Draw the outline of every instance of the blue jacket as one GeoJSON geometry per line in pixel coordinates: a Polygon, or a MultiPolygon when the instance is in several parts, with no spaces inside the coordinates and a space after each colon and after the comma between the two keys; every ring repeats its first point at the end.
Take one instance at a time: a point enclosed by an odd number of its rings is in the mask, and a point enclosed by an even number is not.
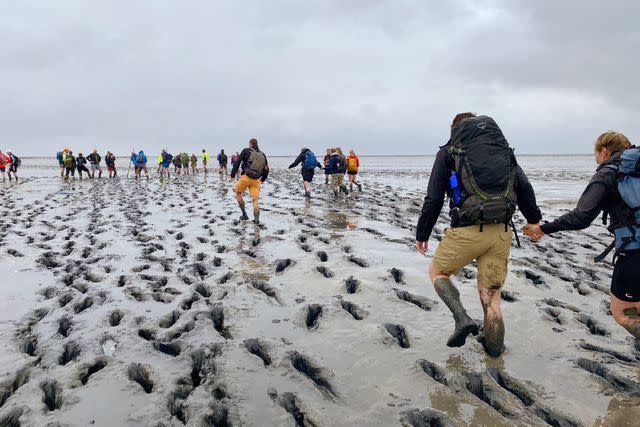
{"type": "Polygon", "coordinates": [[[162,166],[166,168],[170,167],[173,159],[173,157],[171,154],[167,153],[163,155],[163,161],[162,166]]]}
{"type": "Polygon", "coordinates": [[[343,173],[343,175],[346,171],[343,164],[343,168],[339,168],[339,156],[337,153],[330,156],[328,167],[327,165],[326,172],[328,174],[336,174],[343,173]]]}

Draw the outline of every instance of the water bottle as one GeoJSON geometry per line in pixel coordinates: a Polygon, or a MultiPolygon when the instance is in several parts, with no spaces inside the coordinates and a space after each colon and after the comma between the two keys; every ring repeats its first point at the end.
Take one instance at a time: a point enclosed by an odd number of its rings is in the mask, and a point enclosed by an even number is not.
{"type": "Polygon", "coordinates": [[[457,172],[453,171],[449,179],[449,184],[453,198],[454,204],[457,205],[462,197],[463,187],[460,183],[458,177],[457,172]]]}

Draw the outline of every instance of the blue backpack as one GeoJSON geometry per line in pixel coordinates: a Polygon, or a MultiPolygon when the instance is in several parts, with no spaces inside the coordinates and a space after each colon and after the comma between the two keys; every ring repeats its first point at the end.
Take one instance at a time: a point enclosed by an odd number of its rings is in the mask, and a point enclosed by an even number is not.
{"type": "Polygon", "coordinates": [[[318,163],[315,154],[310,150],[309,149],[306,153],[305,157],[304,166],[307,169],[314,169],[318,163]]]}
{"type": "Polygon", "coordinates": [[[611,165],[607,166],[616,170],[618,185],[618,192],[625,203],[634,215],[633,224],[629,222],[624,215],[619,215],[622,220],[622,226],[614,230],[615,240],[600,256],[596,257],[596,261],[602,261],[611,250],[615,247],[615,255],[623,250],[636,250],[640,249],[640,148],[634,146],[624,151],[621,156],[621,160],[618,166],[611,165]]]}

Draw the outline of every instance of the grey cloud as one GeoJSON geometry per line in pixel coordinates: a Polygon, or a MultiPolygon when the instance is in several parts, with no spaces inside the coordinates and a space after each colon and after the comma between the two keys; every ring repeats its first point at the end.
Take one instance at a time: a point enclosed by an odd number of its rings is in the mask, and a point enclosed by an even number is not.
{"type": "Polygon", "coordinates": [[[214,2],[195,0],[187,2],[63,0],[43,3],[35,0],[7,1],[0,19],[0,126],[5,142],[23,154],[52,154],[59,145],[75,145],[85,150],[93,146],[122,153],[135,146],[153,152],[167,145],[176,151],[243,147],[249,138],[257,136],[268,154],[294,154],[303,142],[318,151],[331,144],[355,148],[362,153],[379,154],[402,153],[429,154],[447,140],[450,120],[456,112],[469,110],[493,115],[519,152],[588,152],[597,133],[612,128],[625,131],[632,140],[639,136],[639,102],[635,80],[639,34],[634,20],[640,10],[634,1],[605,6],[595,2],[508,1],[470,2],[383,1],[267,2],[214,2]]]}

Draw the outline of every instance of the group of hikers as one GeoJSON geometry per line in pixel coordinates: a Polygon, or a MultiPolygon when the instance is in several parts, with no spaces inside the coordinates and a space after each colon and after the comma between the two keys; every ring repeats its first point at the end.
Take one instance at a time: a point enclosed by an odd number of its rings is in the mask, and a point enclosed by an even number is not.
{"type": "Polygon", "coordinates": [[[442,210],[447,194],[450,208],[450,223],[437,247],[429,268],[429,275],[436,292],[452,313],[455,324],[454,331],[446,345],[453,347],[463,346],[469,334],[479,335],[478,340],[490,356],[497,357],[504,351],[505,328],[500,306],[502,287],[506,279],[512,238],[515,228],[512,217],[517,206],[527,221],[522,232],[536,242],[546,235],[567,230],[585,229],[602,213],[603,222],[615,237],[611,245],[594,260],[600,262],[613,250],[613,272],[610,290],[610,311],[614,320],[640,341],[640,149],[633,146],[625,135],[612,131],[601,134],[595,141],[594,154],[598,168],[573,210],[554,220],[541,225],[542,216],[532,187],[496,122],[488,116],[477,116],[473,113],[460,113],[453,119],[449,141],[438,151],[431,172],[427,192],[417,225],[416,248],[420,254],[426,255],[429,238],[442,210]],[[450,278],[475,260],[477,264],[477,283],[485,320],[481,326],[468,315],[460,299],[460,294],[450,278]]]}
{"type": "Polygon", "coordinates": [[[353,150],[351,150],[349,156],[345,158],[340,147],[327,149],[323,161],[323,165],[319,163],[314,153],[308,147],[303,146],[299,155],[289,167],[291,169],[301,164],[301,173],[306,198],[311,198],[311,183],[313,179],[316,168],[324,169],[325,177],[325,184],[330,184],[333,192],[336,197],[342,192],[347,195],[349,191],[343,183],[345,172],[349,177],[349,181],[350,191],[353,191],[353,184],[357,186],[360,192],[362,191],[362,186],[356,179],[360,165],[359,159],[353,150]]]}
{"type": "MultiPolygon", "coordinates": [[[[91,179],[95,178],[95,173],[98,172],[98,178],[102,177],[102,158],[96,149],[86,157],[80,152],[76,157],[70,148],[66,148],[62,151],[58,152],[56,156],[60,169],[60,176],[66,179],[75,177],[76,170],[81,180],[83,172],[91,179]],[[86,168],[88,162],[90,169],[86,168]]],[[[174,156],[163,149],[157,158],[157,173],[162,177],[170,177],[170,167],[174,166],[174,174],[181,174],[198,173],[198,158],[194,153],[190,156],[186,153],[180,153],[174,156]]],[[[132,167],[136,180],[144,172],[145,176],[149,179],[149,171],[147,166],[148,157],[141,149],[138,153],[132,152],[129,161],[128,174],[132,167]]],[[[104,159],[110,179],[117,176],[116,156],[108,150],[104,159]]],[[[223,148],[217,157],[220,174],[227,174],[228,158],[223,148]]],[[[200,157],[203,167],[203,172],[208,173],[208,164],[210,156],[204,148],[200,157]]],[[[236,161],[239,153],[232,155],[232,163],[236,161]]]]}
{"type": "Polygon", "coordinates": [[[20,158],[14,155],[11,150],[7,150],[6,154],[0,150],[0,173],[2,176],[2,181],[5,182],[7,173],[10,181],[14,179],[18,182],[18,177],[17,172],[18,168],[21,164],[20,158]]]}

